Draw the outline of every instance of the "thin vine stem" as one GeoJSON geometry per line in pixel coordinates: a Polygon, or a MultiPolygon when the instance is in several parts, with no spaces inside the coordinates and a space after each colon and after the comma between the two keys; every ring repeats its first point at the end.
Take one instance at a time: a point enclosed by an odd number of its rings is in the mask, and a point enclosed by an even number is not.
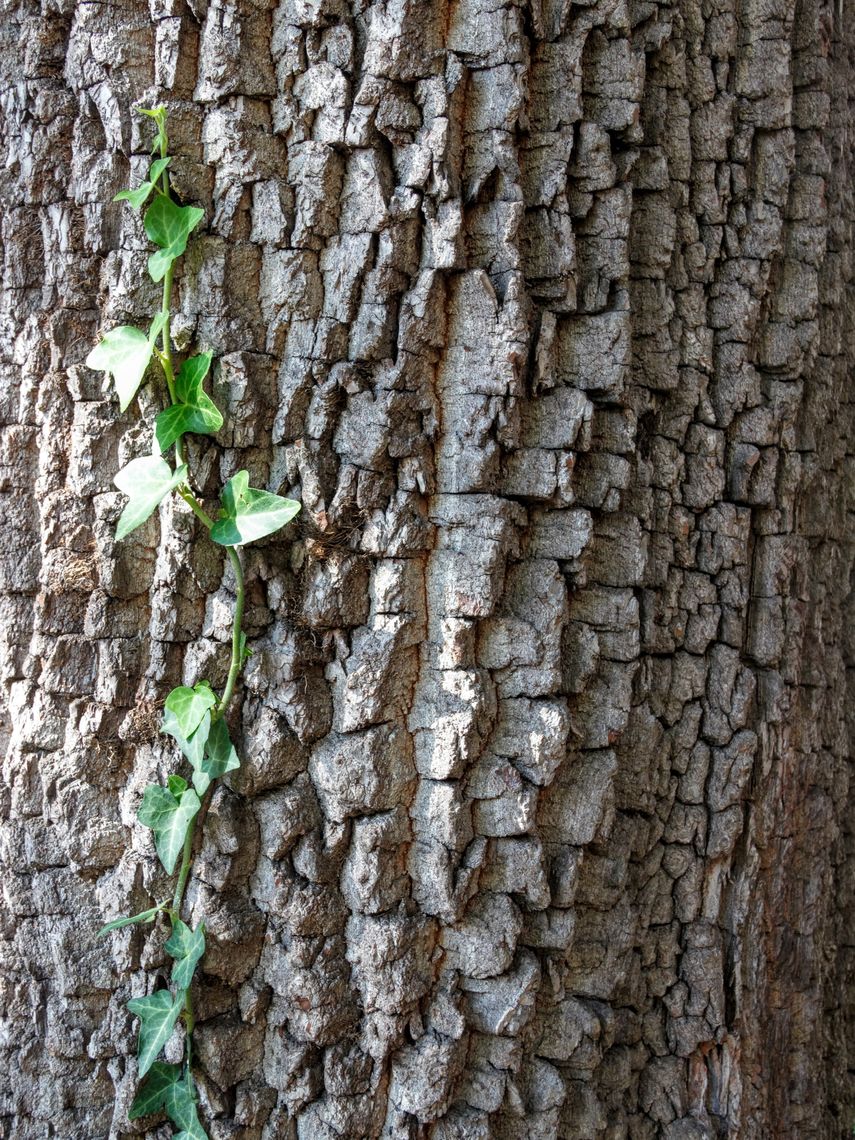
{"type": "Polygon", "coordinates": [[[245,604],[245,586],[243,570],[239,553],[232,547],[227,547],[227,551],[235,577],[236,595],[232,634],[232,652],[229,672],[223,693],[215,714],[217,718],[224,716],[232,699],[239,674],[243,665],[244,653],[242,627],[245,604]]]}

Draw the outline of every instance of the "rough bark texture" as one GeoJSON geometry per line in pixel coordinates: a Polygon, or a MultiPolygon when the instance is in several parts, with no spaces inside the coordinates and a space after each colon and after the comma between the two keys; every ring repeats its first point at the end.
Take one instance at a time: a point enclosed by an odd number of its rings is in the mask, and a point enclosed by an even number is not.
{"type": "MultiPolygon", "coordinates": [[[[231,583],[183,504],[114,545],[117,466],[149,447],[136,407],[125,416],[82,361],[102,328],[156,307],[140,224],[109,196],[142,174],[149,137],[131,102],[167,97],[178,189],[208,212],[178,280],[181,343],[214,350],[227,430],[194,454],[208,496],[240,465],[262,486],[303,498],[300,526],[249,554],[251,661],[236,722],[245,768],[214,800],[190,901],[210,932],[197,1035],[211,1137],[466,1140],[845,1136],[853,1122],[853,845],[846,637],[852,621],[853,251],[853,14],[821,0],[286,0],[109,2],[4,0],[2,24],[2,386],[0,604],[5,751],[0,807],[3,1020],[0,1132],[11,1139],[168,1136],[165,1126],[127,1125],[136,1072],[127,999],[150,988],[164,959],[158,938],[127,930],[96,945],[98,923],[165,893],[147,832],[133,821],[143,786],[176,766],[158,726],[158,701],[179,680],[222,679],[231,583]]],[[[163,397],[151,384],[139,400],[149,422],[163,397]]]]}

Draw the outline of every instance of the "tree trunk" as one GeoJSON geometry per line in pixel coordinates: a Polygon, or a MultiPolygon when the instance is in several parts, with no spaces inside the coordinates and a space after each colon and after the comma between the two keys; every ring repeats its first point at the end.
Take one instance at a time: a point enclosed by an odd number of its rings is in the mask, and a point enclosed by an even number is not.
{"type": "Polygon", "coordinates": [[[195,445],[199,490],[208,497],[240,466],[261,486],[303,499],[299,524],[248,553],[250,661],[235,725],[245,767],[214,798],[189,900],[209,932],[196,1031],[204,1115],[211,1138],[538,1140],[844,1137],[855,1119],[851,649],[853,538],[853,23],[841,0],[629,0],[307,0],[91,4],[78,0],[5,0],[2,28],[2,495],[6,525],[0,557],[5,762],[0,790],[3,1019],[0,1131],[11,1140],[167,1136],[169,1127],[127,1123],[136,1077],[130,997],[146,992],[165,960],[158,937],[133,928],[96,943],[98,925],[168,892],[136,808],[145,784],[176,769],[176,755],[158,729],[162,696],[175,683],[221,678],[227,665],[231,578],[182,503],[165,509],[131,539],[114,544],[117,467],[148,448],[147,430],[164,395],[153,381],[126,415],[83,361],[102,329],[156,309],[143,228],[111,195],[143,175],[151,128],[130,106],[167,102],[177,190],[207,212],[178,279],[180,343],[217,354],[214,388],[228,425],[214,444],[195,445]]]}

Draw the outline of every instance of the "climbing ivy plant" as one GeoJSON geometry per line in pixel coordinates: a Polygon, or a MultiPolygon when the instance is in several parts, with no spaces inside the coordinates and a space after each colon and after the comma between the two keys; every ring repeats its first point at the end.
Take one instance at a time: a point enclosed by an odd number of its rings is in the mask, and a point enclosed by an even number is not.
{"type": "Polygon", "coordinates": [[[128,1010],[139,1018],[138,1073],[142,1083],[130,1109],[131,1120],[164,1110],[178,1130],[175,1140],[199,1140],[207,1135],[199,1119],[192,1065],[193,975],[205,952],[205,929],[203,920],[194,928],[182,920],[182,905],[193,862],[195,826],[203,814],[216,779],[241,766],[225,720],[248,649],[242,627],[245,593],[240,547],[282,529],[301,508],[297,502],[249,486],[249,474],[241,469],[223,486],[218,516],[212,517],[194,491],[184,436],[190,434],[214,435],[224,425],[223,415],[203,388],[213,360],[210,351],[187,357],[175,371],[170,326],[174,268],[205,213],[197,207],[180,205],[170,186],[166,108],[142,109],[157,127],[148,178],[138,187],[115,195],[143,213],[144,230],[156,248],[147,261],[151,280],[162,283],[162,305],[146,331],[128,325],[111,329],[88,356],[87,366],[111,374],[122,412],[130,406],[153,360],[160,366],[170,403],[155,419],[151,454],[135,458],[116,475],[115,484],[128,500],[117,523],[116,537],[121,540],[144,523],[168,495],[175,493],[186,502],[215,543],[225,548],[234,575],[236,591],[229,671],[223,692],[218,696],[207,681],[174,688],[166,698],[162,726],[189,767],[188,777],[170,774],[164,786],[152,784],[146,788],[137,817],[152,832],[158,857],[167,875],[177,875],[172,898],[130,917],[117,918],[102,928],[101,934],[165,917],[171,928],[164,948],[173,961],[169,985],[128,1002],[128,1010]],[[184,1056],[181,1064],[157,1060],[180,1020],[184,1029],[184,1056]]]}

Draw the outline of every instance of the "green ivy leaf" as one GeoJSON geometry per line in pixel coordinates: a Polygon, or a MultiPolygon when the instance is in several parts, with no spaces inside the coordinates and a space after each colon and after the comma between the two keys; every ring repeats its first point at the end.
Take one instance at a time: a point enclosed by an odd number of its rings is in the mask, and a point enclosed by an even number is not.
{"type": "Polygon", "coordinates": [[[208,1140],[208,1135],[199,1122],[197,1118],[193,1126],[187,1130],[183,1130],[179,1133],[175,1134],[173,1140],[208,1140]]]}
{"type": "Polygon", "coordinates": [[[165,1109],[173,1123],[183,1130],[180,1135],[191,1140],[209,1140],[198,1118],[197,1104],[192,1077],[188,1069],[182,1077],[180,1066],[155,1061],[128,1113],[131,1120],[165,1109]]]}
{"type": "Polygon", "coordinates": [[[298,502],[248,486],[248,472],[243,470],[236,473],[223,488],[222,497],[223,508],[210,533],[212,540],[224,546],[233,546],[249,543],[275,532],[285,526],[302,509],[298,502]]]}
{"type": "MultiPolygon", "coordinates": [[[[166,1105],[166,1109],[171,1119],[175,1125],[183,1129],[178,1135],[188,1140],[209,1140],[198,1118],[196,1093],[192,1076],[188,1067],[184,1080],[175,1084],[170,1090],[166,1105]]],[[[178,1140],[177,1136],[173,1139],[178,1140]]]]}
{"type": "Polygon", "coordinates": [[[172,736],[193,769],[193,784],[199,796],[204,795],[212,781],[227,772],[240,767],[240,760],[230,740],[227,727],[222,720],[213,721],[210,712],[206,712],[197,729],[187,739],[181,732],[173,713],[166,711],[161,730],[172,736]]]}
{"type": "Polygon", "coordinates": [[[205,713],[216,706],[216,697],[207,682],[201,681],[192,688],[185,686],[179,686],[171,691],[165,700],[165,710],[174,716],[176,726],[184,737],[188,738],[194,733],[201,723],[205,713]]]}
{"type": "Polygon", "coordinates": [[[179,799],[189,786],[186,780],[177,775],[170,775],[167,779],[167,788],[177,800],[179,799]]]}
{"type": "Polygon", "coordinates": [[[141,330],[131,326],[118,326],[106,334],[99,343],[88,355],[85,362],[87,367],[111,374],[120,402],[120,411],[125,411],[138,390],[150,361],[156,339],[162,329],[166,319],[164,312],[159,312],[152,322],[147,336],[141,330]]]}
{"type": "Polygon", "coordinates": [[[139,209],[144,205],[152,191],[155,187],[151,181],[144,181],[139,187],[122,191],[116,194],[113,198],[113,202],[124,201],[128,201],[133,209],[139,209]]]}
{"type": "Polygon", "coordinates": [[[168,1094],[173,1086],[181,1080],[181,1071],[179,1066],[163,1062],[154,1062],[130,1108],[128,1116],[131,1121],[158,1111],[165,1106],[168,1094]]]}
{"type": "Polygon", "coordinates": [[[161,281],[172,263],[184,253],[190,233],[195,229],[204,217],[204,211],[197,207],[182,207],[165,195],[158,195],[145,214],[144,224],[147,235],[160,249],[151,255],[148,262],[149,272],[154,282],[161,281]]]}
{"type": "Polygon", "coordinates": [[[127,1006],[128,1010],[140,1018],[138,1050],[139,1076],[144,1076],[152,1066],[158,1054],[171,1036],[174,1026],[183,1008],[186,993],[180,991],[174,995],[168,990],[164,989],[145,997],[131,1000],[127,1006]]]}
{"type": "Polygon", "coordinates": [[[179,400],[186,403],[192,402],[196,395],[201,389],[204,380],[209,372],[212,358],[212,354],[208,351],[186,359],[180,368],[176,378],[176,392],[179,400]]]}
{"type": "Polygon", "coordinates": [[[215,434],[223,425],[223,416],[209,396],[203,391],[202,383],[210,367],[211,353],[204,353],[185,360],[176,379],[176,395],[180,402],[171,406],[158,415],[155,428],[157,441],[161,451],[166,451],[178,437],[188,432],[200,434],[215,434]]]}
{"type": "MultiPolygon", "coordinates": [[[[240,767],[240,759],[230,739],[227,727],[222,717],[212,723],[209,735],[205,747],[205,756],[201,765],[201,770],[208,783],[226,773],[240,767]]],[[[194,785],[200,795],[204,794],[194,774],[194,785]]]]}
{"type": "Polygon", "coordinates": [[[165,946],[166,952],[175,959],[172,974],[172,979],[178,988],[184,990],[189,988],[197,964],[205,952],[204,922],[199,924],[195,931],[177,917],[174,921],[171,935],[165,946]]]}
{"type": "Polygon", "coordinates": [[[194,790],[187,787],[177,795],[172,789],[174,784],[170,787],[150,785],[146,788],[137,816],[140,822],[153,831],[158,855],[167,874],[172,874],[178,857],[182,849],[188,826],[201,806],[199,798],[194,790]]]}
{"type": "MultiPolygon", "coordinates": [[[[207,711],[197,729],[187,739],[182,733],[178,725],[177,719],[173,713],[167,710],[164,715],[161,730],[173,737],[182,753],[194,769],[194,773],[201,770],[203,761],[205,744],[207,740],[211,725],[211,714],[207,711]]],[[[201,796],[207,788],[207,784],[200,788],[194,774],[194,782],[198,792],[201,796]]]]}
{"type": "Polygon", "coordinates": [[[187,479],[187,467],[183,465],[173,472],[168,463],[158,456],[144,456],[132,461],[115,476],[114,485],[130,498],[124,509],[117,525],[116,537],[119,541],[147,520],[165,496],[187,479]]]}
{"type": "Polygon", "coordinates": [[[133,924],[150,922],[159,914],[165,904],[161,903],[154,907],[138,914],[113,920],[102,927],[97,933],[97,937],[101,937],[107,933],[133,924]]]}
{"type": "Polygon", "coordinates": [[[148,179],[142,182],[139,187],[122,191],[113,196],[113,202],[122,201],[128,201],[134,209],[139,209],[144,205],[152,191],[157,190],[157,182],[170,162],[170,157],[157,159],[151,166],[148,179]]]}
{"type": "Polygon", "coordinates": [[[151,165],[149,173],[149,181],[155,186],[172,160],[167,156],[155,160],[151,165]]]}

